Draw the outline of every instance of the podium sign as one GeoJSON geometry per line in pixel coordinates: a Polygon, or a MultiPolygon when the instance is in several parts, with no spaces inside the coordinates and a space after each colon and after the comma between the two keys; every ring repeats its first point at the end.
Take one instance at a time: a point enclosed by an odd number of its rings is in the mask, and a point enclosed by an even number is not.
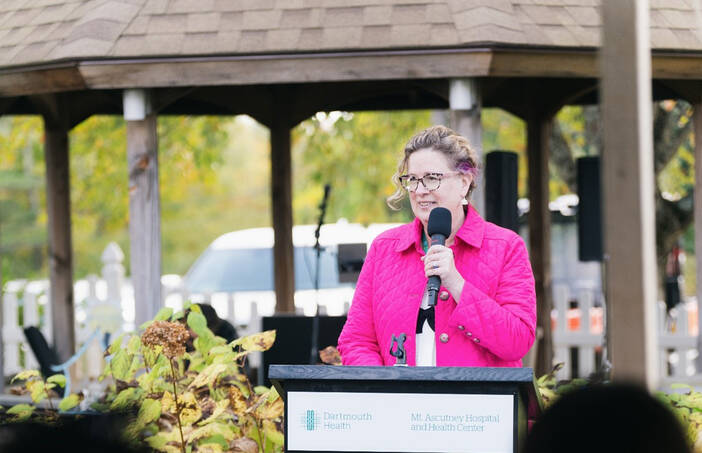
{"type": "Polygon", "coordinates": [[[519,451],[526,429],[527,411],[538,412],[541,404],[536,396],[532,370],[525,368],[479,368],[294,366],[272,365],[268,374],[286,402],[285,433],[287,451],[314,452],[432,452],[511,453],[519,451]]]}
{"type": "Polygon", "coordinates": [[[293,451],[352,451],[455,452],[478,453],[488,452],[511,453],[513,448],[513,421],[514,395],[459,395],[412,393],[288,392],[288,450],[293,451]]]}

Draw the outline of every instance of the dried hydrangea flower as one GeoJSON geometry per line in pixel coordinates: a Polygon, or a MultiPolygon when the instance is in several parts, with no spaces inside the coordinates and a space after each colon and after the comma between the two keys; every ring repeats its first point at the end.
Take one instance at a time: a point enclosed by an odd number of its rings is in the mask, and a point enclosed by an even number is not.
{"type": "Polygon", "coordinates": [[[183,355],[186,351],[186,342],[190,337],[186,328],[181,324],[176,322],[160,321],[154,321],[146,330],[141,337],[142,344],[152,347],[158,346],[162,346],[162,352],[167,358],[172,359],[183,355]]]}

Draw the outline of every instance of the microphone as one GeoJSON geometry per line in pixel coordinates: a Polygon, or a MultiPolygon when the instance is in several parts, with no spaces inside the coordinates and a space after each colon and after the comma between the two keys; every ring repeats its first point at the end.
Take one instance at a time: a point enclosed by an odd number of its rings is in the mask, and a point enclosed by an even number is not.
{"type": "MultiPolygon", "coordinates": [[[[447,238],[451,232],[451,226],[452,220],[450,211],[442,207],[436,207],[430,213],[427,228],[427,232],[431,240],[431,245],[444,245],[447,238]]],[[[441,284],[441,280],[439,276],[432,275],[428,279],[427,287],[426,287],[429,299],[427,304],[431,307],[436,306],[438,293],[441,284]]]]}

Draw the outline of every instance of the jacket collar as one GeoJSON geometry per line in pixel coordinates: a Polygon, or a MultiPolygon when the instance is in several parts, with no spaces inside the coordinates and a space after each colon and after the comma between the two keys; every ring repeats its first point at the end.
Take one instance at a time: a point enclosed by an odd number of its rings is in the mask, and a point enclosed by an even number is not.
{"type": "MultiPolygon", "coordinates": [[[[465,220],[463,224],[456,234],[456,238],[460,239],[467,244],[476,248],[480,248],[482,244],[485,227],[485,222],[471,205],[469,205],[467,211],[465,220]]],[[[402,252],[406,250],[414,244],[417,251],[422,251],[422,245],[421,236],[423,233],[423,226],[416,217],[413,222],[404,229],[395,248],[395,252],[402,252]]]]}

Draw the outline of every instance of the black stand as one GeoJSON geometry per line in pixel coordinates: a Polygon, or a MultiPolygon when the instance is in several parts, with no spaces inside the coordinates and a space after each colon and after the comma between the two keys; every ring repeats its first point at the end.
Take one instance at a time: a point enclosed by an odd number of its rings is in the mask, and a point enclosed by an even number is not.
{"type": "Polygon", "coordinates": [[[286,402],[285,425],[286,451],[457,451],[472,452],[469,433],[456,433],[455,431],[481,431],[481,441],[501,446],[497,451],[516,453],[522,451],[527,432],[528,418],[535,419],[543,408],[531,368],[404,367],[365,367],[270,365],[269,377],[286,402]],[[426,440],[443,436],[466,436],[466,444],[455,444],[443,450],[428,444],[426,440]],[[497,399],[502,410],[502,421],[497,438],[488,437],[499,431],[488,417],[499,410],[490,409],[497,399]],[[360,411],[349,410],[361,400],[368,401],[360,411]],[[356,431],[360,433],[373,431],[371,442],[367,441],[368,435],[353,436],[356,431]],[[412,446],[404,449],[397,448],[398,443],[412,446]],[[447,401],[437,409],[435,401],[447,401]],[[389,419],[384,412],[394,411],[389,419]]]}

